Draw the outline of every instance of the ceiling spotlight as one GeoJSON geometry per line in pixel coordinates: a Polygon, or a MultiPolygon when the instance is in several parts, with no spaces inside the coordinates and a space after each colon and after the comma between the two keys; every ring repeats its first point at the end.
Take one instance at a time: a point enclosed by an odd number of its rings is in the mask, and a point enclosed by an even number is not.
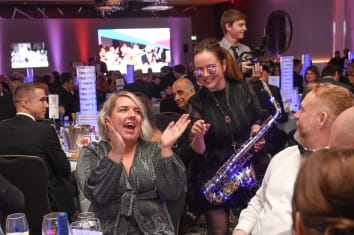
{"type": "Polygon", "coordinates": [[[173,6],[171,6],[167,5],[167,0],[153,0],[152,3],[152,5],[144,6],[146,7],[141,8],[141,10],[148,11],[165,11],[173,8],[173,6]]]}
{"type": "Polygon", "coordinates": [[[114,12],[120,10],[124,10],[124,1],[122,0],[95,0],[95,6],[96,10],[100,11],[101,12],[109,14],[112,12],[114,12]]]}

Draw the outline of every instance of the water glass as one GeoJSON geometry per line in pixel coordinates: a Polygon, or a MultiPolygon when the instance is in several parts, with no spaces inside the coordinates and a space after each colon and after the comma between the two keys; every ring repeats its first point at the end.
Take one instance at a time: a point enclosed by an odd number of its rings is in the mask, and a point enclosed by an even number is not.
{"type": "Polygon", "coordinates": [[[87,218],[86,220],[82,220],[76,221],[71,223],[70,227],[71,233],[73,235],[102,235],[102,231],[99,219],[97,218],[87,218]]]}
{"type": "Polygon", "coordinates": [[[42,225],[42,235],[68,235],[69,233],[69,226],[68,217],[66,212],[53,212],[45,215],[44,214],[42,225]]]}
{"type": "Polygon", "coordinates": [[[28,235],[29,233],[29,228],[26,217],[24,213],[15,213],[7,216],[6,223],[6,235],[28,235]]]}

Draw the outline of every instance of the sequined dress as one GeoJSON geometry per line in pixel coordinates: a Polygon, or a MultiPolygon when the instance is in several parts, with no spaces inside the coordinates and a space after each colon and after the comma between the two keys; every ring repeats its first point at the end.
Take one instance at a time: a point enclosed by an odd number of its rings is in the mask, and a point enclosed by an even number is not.
{"type": "Polygon", "coordinates": [[[102,223],[103,234],[109,235],[140,234],[174,234],[174,229],[165,205],[164,200],[175,200],[182,194],[185,187],[186,178],[184,165],[176,154],[167,158],[161,158],[159,143],[139,140],[131,169],[129,178],[122,164],[117,164],[110,160],[107,155],[111,148],[107,142],[103,141],[92,143],[84,147],[81,151],[77,169],[80,176],[79,181],[84,184],[84,192],[86,196],[91,202],[91,208],[102,223]]]}

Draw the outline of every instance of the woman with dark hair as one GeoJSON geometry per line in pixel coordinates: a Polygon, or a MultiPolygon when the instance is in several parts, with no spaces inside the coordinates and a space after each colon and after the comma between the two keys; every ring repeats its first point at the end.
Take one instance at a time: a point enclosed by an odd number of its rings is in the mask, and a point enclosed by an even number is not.
{"type": "MultiPolygon", "coordinates": [[[[201,188],[203,184],[214,176],[217,170],[235,151],[244,142],[249,138],[251,127],[258,120],[259,114],[252,95],[247,84],[242,78],[242,73],[227,50],[221,47],[217,41],[212,39],[205,39],[196,46],[194,52],[194,75],[202,87],[195,95],[191,97],[187,106],[186,110],[190,113],[193,124],[191,131],[192,136],[191,145],[193,151],[201,156],[196,156],[191,164],[190,182],[194,191],[195,202],[191,204],[205,214],[207,220],[208,230],[208,234],[227,234],[228,228],[228,218],[231,200],[226,201],[224,205],[213,205],[202,196],[201,188]]],[[[260,68],[257,63],[256,73],[260,75],[260,68]]],[[[236,198],[236,202],[241,200],[246,199],[241,196],[236,198]]]]}
{"type": "Polygon", "coordinates": [[[354,170],[354,149],[324,149],[315,152],[305,158],[305,161],[300,170],[296,180],[293,201],[293,207],[295,231],[297,235],[345,235],[354,234],[354,170]]]}
{"type": "Polygon", "coordinates": [[[311,84],[319,81],[320,79],[320,73],[318,67],[314,65],[310,65],[312,66],[308,66],[305,71],[305,80],[304,78],[305,83],[305,87],[306,87],[311,84]]]}

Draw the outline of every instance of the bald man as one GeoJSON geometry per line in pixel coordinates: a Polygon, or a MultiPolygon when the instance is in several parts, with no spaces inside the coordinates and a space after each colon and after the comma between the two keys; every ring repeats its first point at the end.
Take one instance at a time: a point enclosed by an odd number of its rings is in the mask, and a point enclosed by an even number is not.
{"type": "Polygon", "coordinates": [[[331,129],[330,140],[330,144],[329,142],[330,147],[341,148],[354,148],[354,107],[351,107],[342,112],[335,120],[331,129]]]}
{"type": "Polygon", "coordinates": [[[181,109],[185,109],[186,106],[188,102],[189,98],[195,94],[195,89],[193,84],[192,81],[186,78],[180,78],[174,82],[172,86],[172,90],[174,95],[174,99],[176,103],[181,109]]]}

